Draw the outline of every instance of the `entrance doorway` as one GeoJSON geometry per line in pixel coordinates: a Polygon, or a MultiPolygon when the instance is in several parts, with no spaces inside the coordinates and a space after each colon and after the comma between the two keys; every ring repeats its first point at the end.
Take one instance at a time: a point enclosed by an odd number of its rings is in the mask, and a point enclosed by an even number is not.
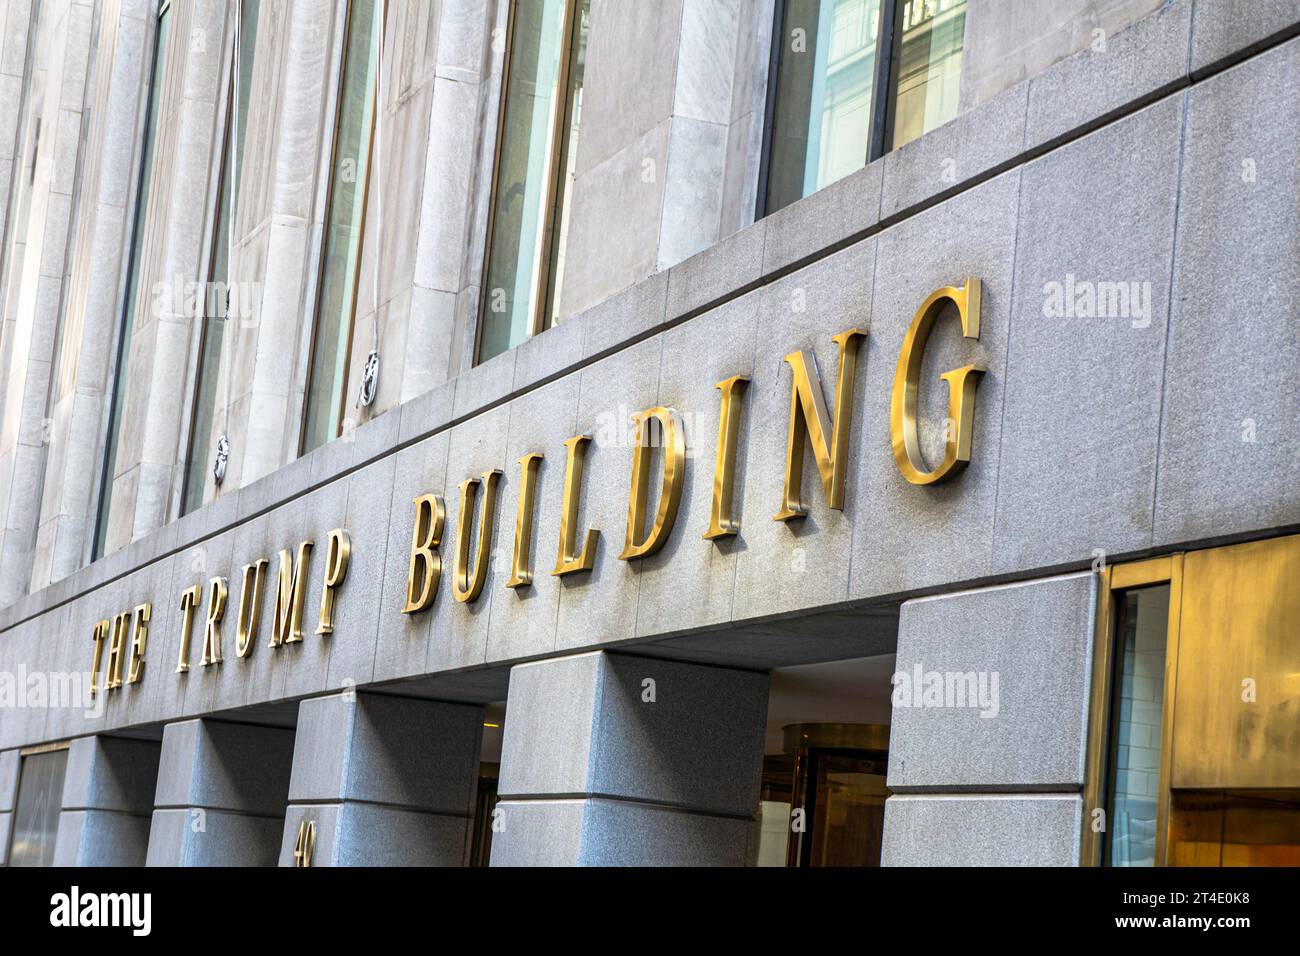
{"type": "Polygon", "coordinates": [[[791,867],[876,866],[880,864],[885,802],[889,792],[886,786],[889,726],[874,724],[794,724],[785,728],[786,752],[792,757],[791,790],[794,811],[802,810],[802,817],[792,829],[787,846],[786,865],[791,867]]]}
{"type": "Polygon", "coordinates": [[[772,678],[763,769],[757,865],[779,867],[880,866],[886,787],[894,654],[775,669],[772,678]]]}
{"type": "Polygon", "coordinates": [[[1102,573],[1104,586],[1095,656],[1086,801],[1089,813],[1081,850],[1082,863],[1124,866],[1179,865],[1300,865],[1300,536],[1290,536],[1112,566],[1102,573]]]}

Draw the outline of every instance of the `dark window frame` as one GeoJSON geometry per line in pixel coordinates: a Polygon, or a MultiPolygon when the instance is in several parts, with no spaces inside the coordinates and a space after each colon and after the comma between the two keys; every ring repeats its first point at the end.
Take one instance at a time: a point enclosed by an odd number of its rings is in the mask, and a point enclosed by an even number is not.
{"type": "MultiPolygon", "coordinates": [[[[177,518],[198,510],[205,504],[202,497],[211,460],[213,435],[210,429],[204,447],[197,446],[196,440],[199,436],[203,376],[208,358],[217,362],[218,382],[220,387],[220,364],[223,358],[220,343],[216,355],[209,355],[208,350],[212,343],[212,322],[223,322],[223,336],[230,332],[230,310],[233,260],[227,256],[225,276],[217,276],[214,271],[222,216],[228,214],[226,243],[235,230],[241,167],[241,156],[227,156],[229,151],[246,146],[246,140],[238,137],[239,105],[237,98],[237,71],[241,68],[240,47],[244,39],[243,23],[239,22],[226,65],[227,74],[225,81],[226,103],[219,140],[212,218],[207,231],[204,271],[208,278],[203,290],[201,310],[197,318],[199,324],[197,348],[194,357],[194,377],[188,400],[189,412],[185,457],[181,467],[181,486],[177,509],[177,518]],[[212,303],[208,297],[217,282],[225,282],[225,302],[212,303]],[[190,475],[196,456],[204,458],[204,468],[196,474],[190,475]],[[196,479],[198,499],[191,503],[190,498],[196,489],[190,485],[196,479]],[[230,209],[222,210],[223,201],[230,203],[230,209]],[[220,309],[220,314],[212,314],[213,308],[220,309]]],[[[255,54],[259,7],[253,22],[254,35],[253,48],[255,54]]],[[[232,13],[238,18],[246,7],[241,3],[232,13]]],[[[214,396],[211,412],[215,413],[217,396],[214,396]]]]}
{"type": "Polygon", "coordinates": [[[146,194],[143,204],[140,197],[153,173],[152,162],[146,167],[145,154],[153,149],[158,118],[155,114],[161,106],[161,91],[155,90],[155,83],[166,79],[157,72],[160,61],[167,68],[164,44],[173,40],[172,35],[161,36],[163,18],[171,12],[172,0],[160,0],[153,18],[149,46],[152,52],[144,77],[141,107],[144,111],[135,163],[129,238],[125,250],[126,261],[119,288],[120,309],[112,351],[113,359],[109,376],[110,390],[100,467],[99,487],[96,495],[89,555],[91,563],[104,556],[111,513],[111,494],[122,422],[118,418],[120,407],[124,408],[126,380],[122,373],[129,359],[128,332],[134,321],[133,310],[139,306],[138,300],[132,301],[130,291],[136,270],[140,268],[141,238],[152,196],[146,194]]]}
{"type": "Polygon", "coordinates": [[[308,423],[311,413],[311,390],[314,377],[319,373],[316,367],[316,350],[320,332],[321,311],[325,295],[324,275],[329,248],[326,235],[335,202],[334,173],[337,161],[346,75],[348,46],[352,30],[351,15],[357,0],[347,0],[340,50],[340,68],[329,150],[329,163],[322,171],[329,177],[324,215],[325,226],[316,263],[317,275],[311,329],[306,356],[306,365],[296,450],[300,457],[342,436],[346,421],[350,381],[350,359],[354,344],[357,301],[360,290],[360,277],[364,262],[378,121],[383,105],[379,100],[384,65],[382,56],[387,26],[388,0],[375,0],[375,14],[379,19],[379,63],[377,67],[370,127],[366,136],[367,148],[364,182],[360,184],[361,192],[357,246],[358,250],[354,271],[350,301],[345,309],[347,331],[343,345],[343,382],[335,412],[338,418],[331,438],[319,445],[308,445],[308,423]]]}
{"type": "MultiPolygon", "coordinates": [[[[895,71],[899,61],[902,32],[902,21],[906,0],[881,0],[878,46],[872,92],[871,130],[864,166],[881,158],[890,151],[895,115],[895,71]]],[[[759,171],[755,204],[755,222],[770,214],[768,206],[769,168],[772,153],[776,103],[776,92],[785,32],[786,0],[775,0],[759,171]]]]}
{"type": "MultiPolygon", "coordinates": [[[[225,303],[217,303],[215,307],[221,309],[221,316],[209,315],[213,307],[208,297],[217,278],[211,268],[216,258],[221,209],[214,207],[214,213],[207,234],[208,242],[206,272],[208,281],[203,293],[200,313],[197,317],[199,323],[198,344],[195,356],[194,381],[188,398],[189,422],[185,456],[181,469],[181,486],[177,517],[183,516],[202,507],[202,489],[206,484],[206,469],[192,476],[191,471],[196,456],[202,456],[206,461],[211,448],[198,448],[200,403],[204,368],[212,338],[209,323],[213,321],[227,322],[229,318],[229,274],[221,279],[227,283],[227,298],[225,303]],[[198,480],[200,498],[187,508],[193,489],[191,482],[198,480]]],[[[236,104],[232,103],[234,95],[229,95],[223,127],[216,179],[216,203],[220,204],[228,187],[225,154],[231,146],[231,136],[236,104]]],[[[233,69],[230,87],[233,89],[233,69]]],[[[228,228],[235,228],[232,221],[228,228]]]]}
{"type": "MultiPolygon", "coordinates": [[[[550,317],[554,296],[558,294],[555,271],[559,241],[559,208],[563,198],[562,184],[571,147],[567,126],[568,109],[556,109],[549,147],[552,161],[548,177],[541,233],[546,251],[544,262],[532,279],[533,289],[539,289],[536,307],[528,319],[528,339],[552,328],[550,317]]],[[[491,261],[497,197],[501,170],[501,152],[505,130],[506,109],[510,85],[510,69],[519,0],[510,0],[505,37],[498,107],[493,143],[493,166],[491,187],[488,198],[487,219],[480,283],[486,282],[491,261]]],[[[565,6],[561,35],[560,65],[556,86],[557,101],[567,103],[573,76],[574,59],[578,45],[576,40],[582,25],[578,16],[580,0],[564,0],[565,6]]],[[[484,322],[491,291],[481,287],[478,304],[472,360],[472,367],[482,363],[482,341],[484,322]]]]}

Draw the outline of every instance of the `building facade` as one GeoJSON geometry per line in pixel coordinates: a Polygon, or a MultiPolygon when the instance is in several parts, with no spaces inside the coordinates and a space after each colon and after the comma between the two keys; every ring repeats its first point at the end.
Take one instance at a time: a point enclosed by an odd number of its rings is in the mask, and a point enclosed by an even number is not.
{"type": "Polygon", "coordinates": [[[9,865],[1232,865],[1300,862],[1300,181],[1300,3],[1290,0],[199,0],[0,0],[0,861],[9,865]]]}

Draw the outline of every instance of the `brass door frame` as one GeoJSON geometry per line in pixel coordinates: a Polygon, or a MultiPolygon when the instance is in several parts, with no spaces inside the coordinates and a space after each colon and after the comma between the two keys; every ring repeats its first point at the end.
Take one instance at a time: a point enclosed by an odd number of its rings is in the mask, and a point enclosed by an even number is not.
{"type": "Polygon", "coordinates": [[[1176,690],[1184,553],[1106,567],[1099,571],[1098,604],[1094,640],[1084,788],[1084,814],[1079,861],[1081,866],[1100,866],[1109,819],[1105,819],[1106,830],[1096,830],[1096,810],[1107,812],[1108,772],[1114,676],[1118,601],[1126,591],[1167,583],[1170,588],[1161,726],[1161,750],[1157,804],[1155,866],[1165,866],[1167,857],[1171,798],[1170,779],[1173,756],[1173,719],[1176,690]]]}
{"type": "Polygon", "coordinates": [[[64,740],[20,748],[19,753],[20,757],[25,757],[70,749],[70,740],[64,740]]]}
{"type": "Polygon", "coordinates": [[[791,780],[791,806],[805,812],[805,827],[799,834],[790,834],[786,854],[786,867],[798,868],[807,866],[812,849],[811,838],[814,831],[814,820],[821,809],[816,800],[817,773],[822,758],[837,756],[887,764],[890,733],[890,725],[823,722],[789,724],[783,727],[783,751],[793,757],[791,780]]]}

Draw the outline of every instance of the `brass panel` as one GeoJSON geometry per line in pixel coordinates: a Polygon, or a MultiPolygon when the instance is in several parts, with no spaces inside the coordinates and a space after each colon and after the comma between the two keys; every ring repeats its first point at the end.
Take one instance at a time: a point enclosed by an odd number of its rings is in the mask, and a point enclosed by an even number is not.
{"type": "Polygon", "coordinates": [[[1111,573],[1110,588],[1116,591],[1170,581],[1173,573],[1173,557],[1164,556],[1131,563],[1112,566],[1111,573]]]}
{"type": "Polygon", "coordinates": [[[19,753],[21,757],[25,757],[68,749],[70,745],[70,741],[64,740],[43,744],[20,748],[19,753]]]}
{"type": "Polygon", "coordinates": [[[1111,593],[1111,583],[1115,568],[1104,567],[1099,570],[1098,604],[1094,640],[1083,796],[1084,802],[1084,818],[1080,844],[1080,866],[1097,866],[1101,863],[1104,831],[1100,828],[1104,809],[1110,682],[1113,647],[1112,631],[1113,599],[1111,593]]]}
{"type": "Polygon", "coordinates": [[[849,749],[871,751],[887,751],[889,746],[890,726],[872,724],[824,723],[787,724],[783,729],[783,743],[786,754],[808,748],[835,749],[849,749]]]}
{"type": "Polygon", "coordinates": [[[1175,789],[1300,789],[1300,616],[1300,536],[1292,536],[1191,553],[1185,555],[1181,624],[1178,636],[1177,679],[1173,728],[1173,763],[1169,786],[1175,789]]]}
{"type": "Polygon", "coordinates": [[[1300,791],[1175,791],[1173,801],[1169,863],[1176,866],[1300,866],[1300,791]]]}
{"type": "Polygon", "coordinates": [[[1185,554],[1178,554],[1171,557],[1170,589],[1166,641],[1160,763],[1158,786],[1155,862],[1160,865],[1167,865],[1170,835],[1170,791],[1175,750],[1169,743],[1173,738],[1175,723],[1175,709],[1178,696],[1178,663],[1181,643],[1182,602],[1185,591],[1185,554]]]}

